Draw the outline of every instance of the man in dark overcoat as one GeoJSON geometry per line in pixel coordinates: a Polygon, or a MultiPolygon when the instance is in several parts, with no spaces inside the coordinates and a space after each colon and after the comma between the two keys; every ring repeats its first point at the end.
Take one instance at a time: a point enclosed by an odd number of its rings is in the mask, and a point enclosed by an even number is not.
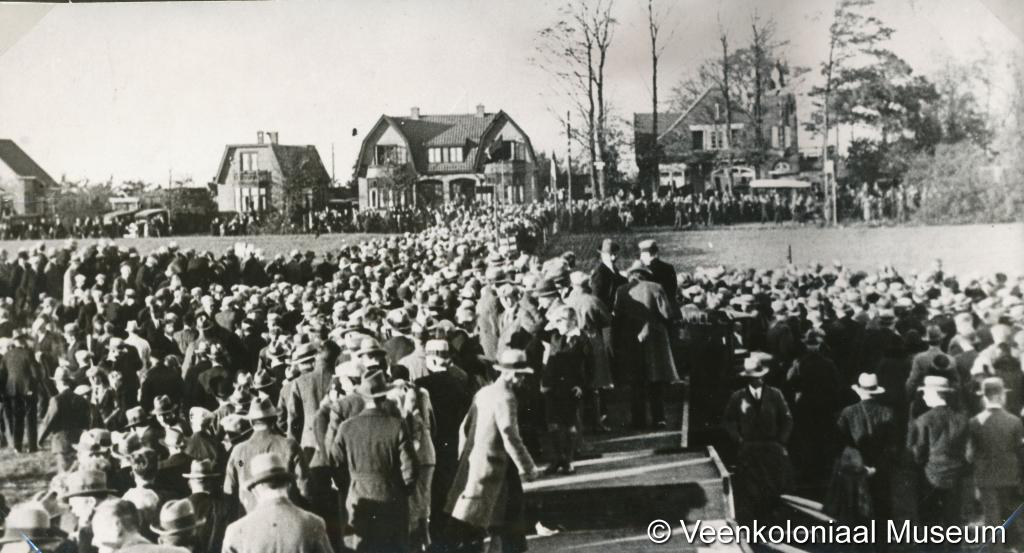
{"type": "MultiPolygon", "coordinates": [[[[984,517],[983,524],[1000,525],[1016,509],[1020,502],[1022,485],[1024,481],[1022,470],[1024,466],[1024,425],[1018,417],[1005,411],[1006,390],[1002,380],[997,377],[984,378],[980,393],[985,409],[969,421],[969,439],[967,459],[974,467],[974,484],[978,488],[984,517]]],[[[1019,543],[1022,538],[1022,524],[1018,521],[1007,529],[1007,543],[1019,543]]]]}

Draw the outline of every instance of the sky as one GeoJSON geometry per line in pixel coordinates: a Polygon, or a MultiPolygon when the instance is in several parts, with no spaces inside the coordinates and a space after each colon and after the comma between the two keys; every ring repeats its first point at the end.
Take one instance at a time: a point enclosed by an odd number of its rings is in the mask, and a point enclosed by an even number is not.
{"type": "MultiPolygon", "coordinates": [[[[125,181],[139,179],[159,183],[191,177],[199,185],[212,179],[225,144],[254,142],[257,130],[278,131],[281,144],[314,144],[330,172],[333,144],[337,179],[347,180],[362,136],[382,114],[404,115],[415,105],[424,113],[469,113],[480,103],[489,111],[505,110],[531,137],[534,148],[565,155],[565,138],[555,113],[563,113],[569,104],[545,71],[531,62],[537,31],[557,20],[559,2],[538,0],[346,0],[334,2],[229,2],[114,4],[0,5],[0,138],[13,138],[55,178],[125,181]]],[[[983,61],[997,76],[996,102],[1009,85],[1003,72],[1008,53],[1021,50],[1024,9],[1011,0],[881,0],[873,11],[897,31],[890,46],[920,73],[931,74],[949,57],[964,62],[983,61]]],[[[718,20],[740,47],[748,41],[751,11],[776,19],[780,36],[790,39],[786,54],[792,64],[817,67],[826,53],[830,0],[655,0],[669,11],[662,24],[670,36],[659,70],[659,97],[669,99],[671,87],[717,50],[718,20]]],[[[616,0],[614,11],[617,23],[606,70],[608,100],[615,114],[631,121],[633,111],[650,111],[650,65],[645,0],[616,0]]]]}

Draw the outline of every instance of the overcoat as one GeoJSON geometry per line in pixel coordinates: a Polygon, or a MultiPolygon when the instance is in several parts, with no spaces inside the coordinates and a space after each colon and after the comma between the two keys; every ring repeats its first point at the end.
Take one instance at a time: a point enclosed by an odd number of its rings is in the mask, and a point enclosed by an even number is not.
{"type": "Polygon", "coordinates": [[[509,463],[513,463],[521,474],[534,472],[535,465],[519,434],[516,397],[506,382],[499,380],[480,389],[475,396],[469,413],[463,423],[460,439],[460,467],[446,508],[453,517],[479,528],[488,528],[503,524],[505,515],[503,501],[506,490],[506,475],[509,463]]]}
{"type": "Polygon", "coordinates": [[[609,309],[594,295],[577,289],[572,291],[564,303],[576,310],[581,334],[588,339],[592,356],[593,368],[588,385],[594,389],[611,387],[613,383],[608,341],[610,337],[611,317],[609,309]]]}
{"type": "Polygon", "coordinates": [[[669,383],[677,381],[678,377],[671,349],[668,323],[673,317],[672,304],[663,288],[657,283],[649,281],[635,281],[619,287],[616,296],[614,312],[616,342],[622,346],[615,351],[621,352],[622,362],[631,364],[628,371],[643,370],[649,382],[669,383]]]}
{"type": "Polygon", "coordinates": [[[333,553],[327,536],[323,519],[296,506],[285,497],[258,504],[249,514],[228,526],[224,535],[223,548],[224,553],[333,553]]]}

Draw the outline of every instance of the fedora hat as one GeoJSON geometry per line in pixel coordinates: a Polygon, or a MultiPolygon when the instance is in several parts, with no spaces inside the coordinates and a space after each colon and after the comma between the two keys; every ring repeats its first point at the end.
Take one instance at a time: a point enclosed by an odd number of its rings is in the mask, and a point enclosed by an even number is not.
{"type": "Polygon", "coordinates": [[[197,517],[192,504],[188,499],[170,500],[160,510],[158,525],[150,525],[151,530],[158,535],[175,535],[195,529],[203,525],[206,521],[197,517]]]}
{"type": "Polygon", "coordinates": [[[264,453],[255,456],[249,461],[250,473],[250,477],[245,483],[245,487],[250,490],[258,484],[271,480],[280,479],[292,481],[295,477],[288,469],[281,457],[274,453],[264,453]]]}
{"type": "Polygon", "coordinates": [[[1012,390],[1005,387],[1003,380],[999,377],[986,377],[982,382],[979,390],[976,392],[978,396],[987,397],[997,396],[1012,390]]]}
{"type": "Polygon", "coordinates": [[[641,261],[637,260],[627,269],[626,273],[629,274],[638,273],[642,274],[647,277],[653,276],[653,274],[649,267],[643,264],[641,261]]]}
{"type": "Polygon", "coordinates": [[[557,296],[559,292],[554,280],[546,278],[538,280],[535,286],[531,289],[531,294],[536,297],[550,297],[557,296]]]}
{"type": "Polygon", "coordinates": [[[61,497],[66,498],[81,496],[103,496],[116,494],[116,491],[108,487],[106,474],[100,470],[81,469],[71,474],[68,479],[67,490],[61,497]]]}
{"type": "Polygon", "coordinates": [[[173,414],[176,410],[172,400],[168,395],[161,395],[154,398],[154,402],[152,412],[153,415],[173,414]]]}
{"type": "Polygon", "coordinates": [[[759,378],[765,376],[771,370],[763,364],[772,359],[771,355],[763,352],[755,351],[750,353],[748,357],[744,359],[744,368],[739,374],[740,377],[751,378],[759,378]]]}
{"type": "Polygon", "coordinates": [[[61,501],[58,492],[51,489],[40,491],[32,496],[28,503],[38,506],[47,512],[51,520],[59,518],[66,514],[67,510],[61,501]]]}
{"type": "Polygon", "coordinates": [[[858,382],[851,387],[855,390],[873,395],[881,394],[885,392],[885,388],[879,385],[877,375],[873,373],[861,373],[858,377],[858,382]]]}
{"type": "Polygon", "coordinates": [[[253,380],[252,387],[253,390],[262,390],[270,388],[276,384],[276,381],[269,371],[265,370],[261,370],[256,372],[253,380]]]}
{"type": "Polygon", "coordinates": [[[289,360],[291,364],[304,364],[313,361],[317,354],[317,347],[312,343],[308,342],[297,346],[292,353],[289,360]]]}
{"type": "Polygon", "coordinates": [[[221,476],[221,474],[216,472],[216,468],[213,459],[202,459],[200,460],[193,460],[190,464],[190,471],[182,475],[183,477],[189,479],[207,479],[221,476]]]}
{"type": "Polygon", "coordinates": [[[364,376],[357,390],[359,394],[366,398],[375,398],[385,396],[391,389],[386,379],[384,372],[380,370],[376,370],[364,376]]]}
{"type": "Polygon", "coordinates": [[[599,252],[606,254],[617,254],[620,248],[612,239],[606,237],[602,242],[599,252]]]}
{"type": "Polygon", "coordinates": [[[355,351],[354,355],[359,356],[363,355],[384,354],[385,350],[381,347],[379,342],[375,338],[369,337],[364,337],[360,342],[359,349],[355,351]]]}
{"type": "Polygon", "coordinates": [[[924,391],[929,390],[939,392],[949,392],[954,390],[949,384],[949,381],[946,377],[933,375],[924,376],[923,384],[917,388],[920,391],[924,391]]]}
{"type": "Polygon", "coordinates": [[[50,515],[42,506],[31,503],[27,503],[14,506],[6,516],[4,533],[0,540],[0,544],[21,543],[29,540],[37,545],[51,545],[63,540],[50,527],[50,515]]]}
{"type": "Polygon", "coordinates": [[[281,412],[276,408],[271,401],[267,398],[262,399],[254,398],[251,403],[245,418],[250,421],[255,421],[276,418],[281,412]]]}
{"type": "Polygon", "coordinates": [[[658,249],[656,242],[652,239],[649,239],[638,242],[638,249],[641,251],[647,251],[653,253],[657,253],[658,249]]]}
{"type": "Polygon", "coordinates": [[[125,414],[127,420],[126,425],[129,427],[135,427],[144,425],[149,423],[150,417],[142,408],[137,406],[127,410],[125,414]]]}
{"type": "Polygon", "coordinates": [[[515,349],[507,349],[499,355],[497,363],[493,365],[494,369],[504,372],[509,372],[527,374],[533,374],[533,369],[528,365],[526,354],[523,350],[515,349]]]}
{"type": "Polygon", "coordinates": [[[938,325],[929,325],[926,329],[925,341],[931,344],[936,344],[941,343],[944,338],[945,338],[945,334],[942,330],[938,325]]]}

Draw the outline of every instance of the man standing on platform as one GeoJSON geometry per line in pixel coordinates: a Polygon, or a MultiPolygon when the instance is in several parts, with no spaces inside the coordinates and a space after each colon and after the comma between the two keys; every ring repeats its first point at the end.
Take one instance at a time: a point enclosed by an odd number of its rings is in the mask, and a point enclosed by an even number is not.
{"type": "Polygon", "coordinates": [[[590,275],[590,286],[593,294],[604,304],[606,308],[611,309],[614,303],[615,295],[617,288],[626,283],[626,278],[621,275],[615,265],[620,247],[610,239],[604,239],[599,251],[601,262],[590,275]]]}
{"type": "Polygon", "coordinates": [[[770,519],[781,495],[790,487],[792,480],[792,470],[785,446],[789,439],[793,426],[793,419],[782,393],[779,389],[764,384],[764,378],[769,372],[767,365],[771,360],[771,356],[762,352],[752,352],[744,362],[744,369],[739,376],[747,381],[744,388],[733,393],[728,402],[723,419],[723,425],[738,449],[737,457],[736,488],[737,521],[748,522],[755,519],[770,519]]]}
{"type": "Polygon", "coordinates": [[[673,311],[678,311],[678,286],[676,270],[672,265],[661,260],[658,256],[658,246],[654,240],[649,239],[641,241],[638,245],[640,262],[649,268],[652,274],[652,280],[662,286],[666,293],[673,307],[673,311]]]}

